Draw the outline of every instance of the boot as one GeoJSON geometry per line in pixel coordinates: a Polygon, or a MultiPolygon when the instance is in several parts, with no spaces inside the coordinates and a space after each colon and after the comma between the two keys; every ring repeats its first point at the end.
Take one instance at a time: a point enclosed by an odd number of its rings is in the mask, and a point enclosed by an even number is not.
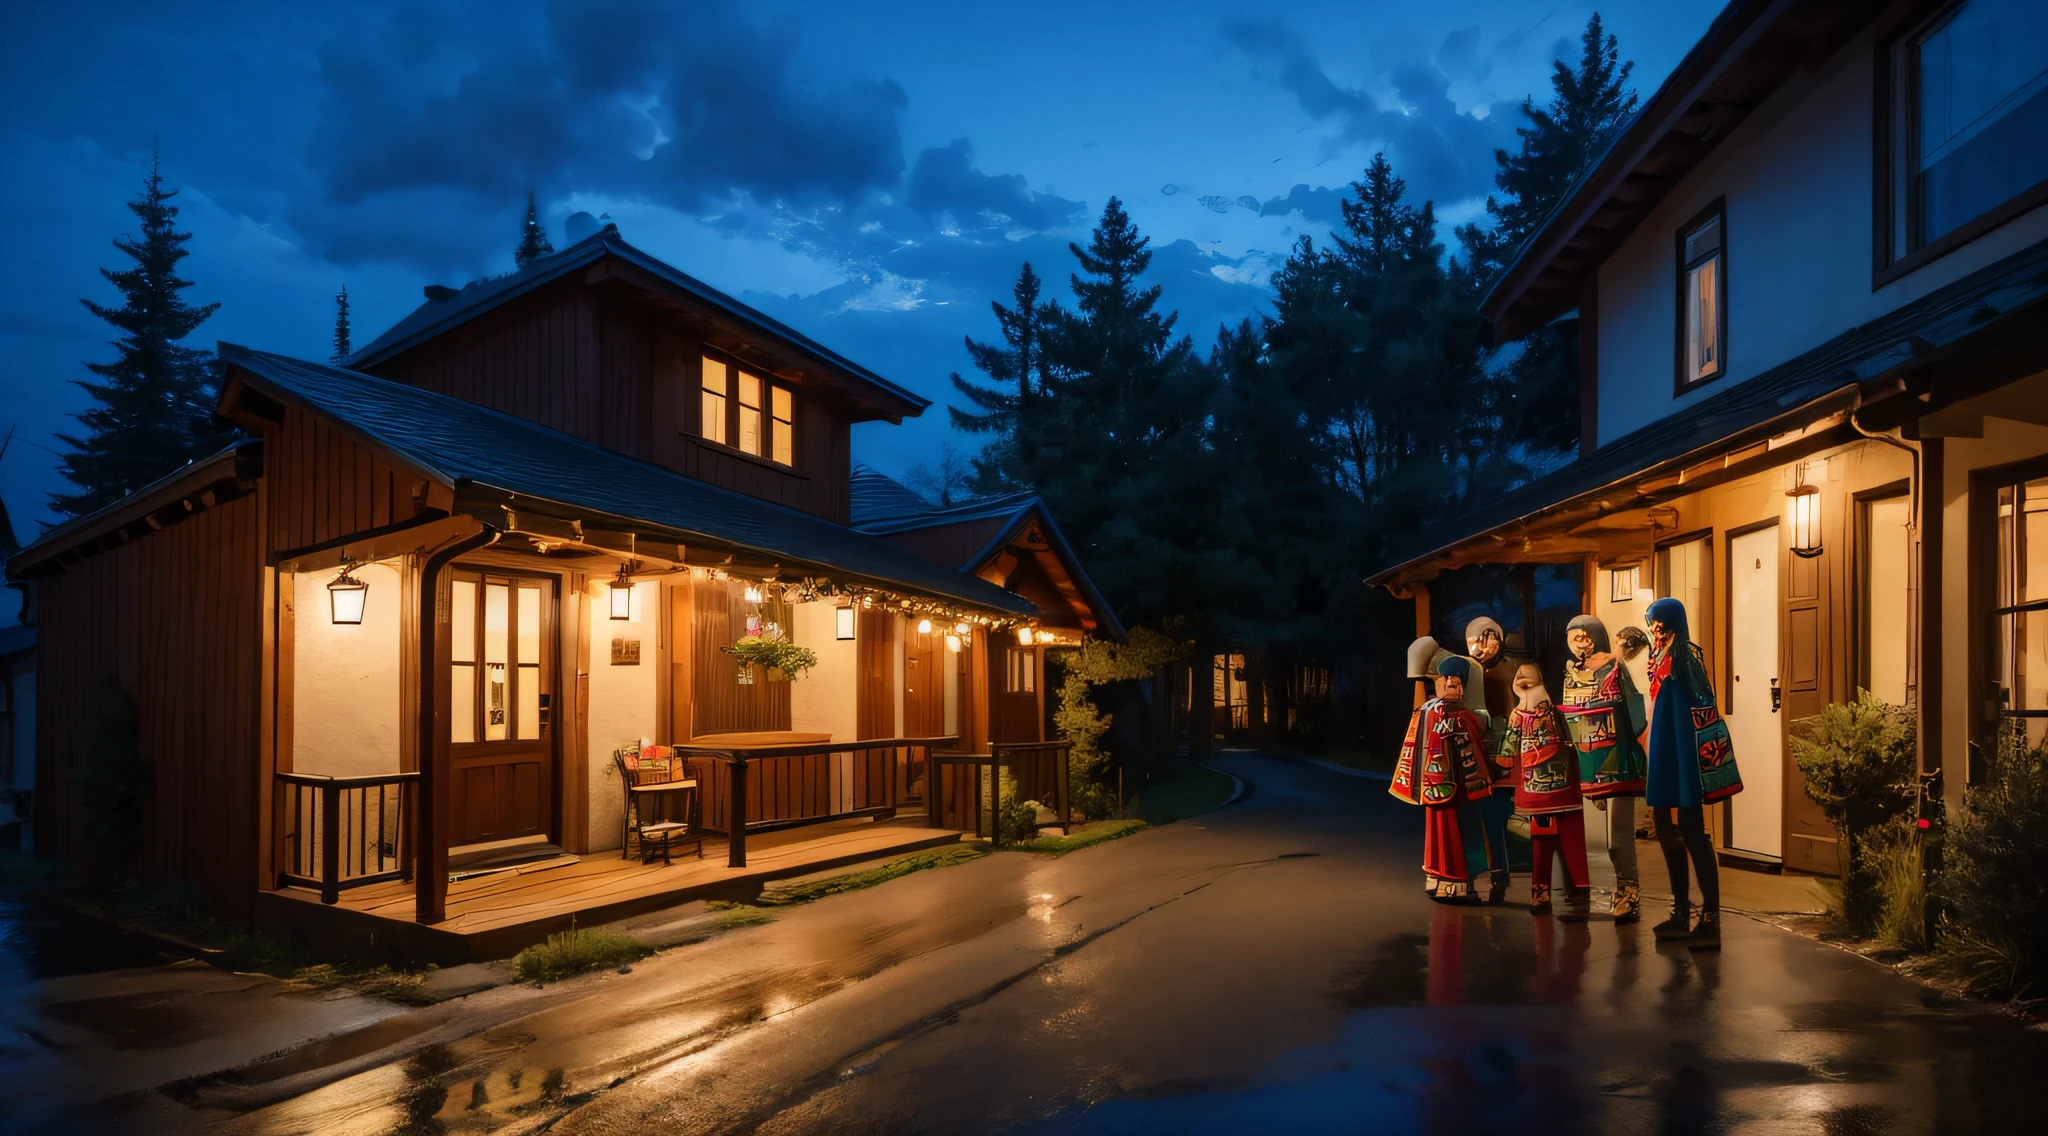
{"type": "Polygon", "coordinates": [[[1499,905],[1504,903],[1510,883],[1510,872],[1506,869],[1496,869],[1491,874],[1490,889],[1486,902],[1493,905],[1499,905]]]}
{"type": "Polygon", "coordinates": [[[1530,888],[1531,894],[1530,910],[1532,914],[1547,914],[1552,911],[1551,888],[1549,884],[1532,883],[1530,888]]]}
{"type": "Polygon", "coordinates": [[[1703,910],[1696,925],[1686,939],[1686,946],[1693,950],[1719,950],[1721,946],[1721,924],[1717,910],[1703,910]]]}
{"type": "Polygon", "coordinates": [[[1563,911],[1559,917],[1561,923],[1587,923],[1590,918],[1591,896],[1589,887],[1574,886],[1568,889],[1563,911]]]}
{"type": "Polygon", "coordinates": [[[1637,922],[1640,918],[1640,894],[1638,885],[1633,882],[1622,883],[1618,882],[1611,902],[1610,913],[1616,924],[1637,922]]]}
{"type": "Polygon", "coordinates": [[[1685,939],[1690,935],[1691,928],[1690,911],[1688,906],[1674,903],[1669,918],[1653,927],[1653,936],[1659,941],[1671,941],[1685,939]]]}

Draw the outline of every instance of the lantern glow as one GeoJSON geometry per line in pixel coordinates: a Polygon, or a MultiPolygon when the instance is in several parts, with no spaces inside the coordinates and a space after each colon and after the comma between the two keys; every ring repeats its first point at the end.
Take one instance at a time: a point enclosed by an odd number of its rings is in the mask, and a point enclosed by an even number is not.
{"type": "Polygon", "coordinates": [[[1033,632],[1030,626],[1020,625],[1017,630],[1017,639],[1020,646],[1031,646],[1033,643],[1033,632]]]}
{"type": "Polygon", "coordinates": [[[352,575],[352,570],[356,565],[355,560],[345,560],[339,575],[327,585],[330,594],[331,622],[337,625],[358,625],[362,623],[366,605],[367,585],[352,575]]]}
{"type": "Polygon", "coordinates": [[[945,637],[946,646],[948,651],[952,653],[958,653],[961,649],[962,644],[961,639],[958,635],[949,633],[945,637]]]}
{"type": "Polygon", "coordinates": [[[855,610],[851,605],[835,608],[836,640],[845,641],[855,639],[855,610]]]}
{"type": "Polygon", "coordinates": [[[609,602],[609,612],[611,620],[629,620],[631,616],[631,604],[632,582],[626,565],[622,562],[617,577],[610,583],[609,602]]]}
{"type": "Polygon", "coordinates": [[[921,635],[929,635],[932,631],[933,625],[930,619],[921,619],[917,626],[917,632],[921,635]]]}
{"type": "Polygon", "coordinates": [[[1794,555],[1803,558],[1819,557],[1823,550],[1821,526],[1821,499],[1819,486],[1804,483],[1802,470],[1801,482],[1787,493],[1790,500],[1790,547],[1794,555]]]}

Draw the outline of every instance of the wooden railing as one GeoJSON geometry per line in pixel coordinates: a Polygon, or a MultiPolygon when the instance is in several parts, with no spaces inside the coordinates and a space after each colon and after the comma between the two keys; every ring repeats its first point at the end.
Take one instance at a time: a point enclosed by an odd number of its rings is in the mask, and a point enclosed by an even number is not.
{"type": "Polygon", "coordinates": [[[320,888],[322,903],[335,904],[340,890],[390,879],[411,879],[414,834],[412,826],[419,772],[403,772],[359,777],[332,777],[292,773],[275,773],[275,830],[278,842],[278,886],[300,885],[320,888]]]}
{"type": "Polygon", "coordinates": [[[996,743],[988,754],[940,754],[932,756],[931,790],[926,794],[927,822],[934,827],[955,827],[989,836],[993,844],[1001,845],[1002,769],[1008,768],[1017,783],[1018,798],[1050,805],[1064,828],[1071,821],[1069,762],[1071,742],[1053,741],[1030,743],[996,743]]]}
{"type": "Polygon", "coordinates": [[[747,834],[857,817],[892,818],[899,809],[898,763],[930,766],[933,750],[958,743],[950,737],[876,739],[845,743],[800,743],[781,746],[736,748],[676,746],[674,751],[687,759],[703,790],[703,827],[728,836],[730,867],[745,867],[747,834]],[[834,793],[833,766],[840,766],[840,792],[834,793]]]}

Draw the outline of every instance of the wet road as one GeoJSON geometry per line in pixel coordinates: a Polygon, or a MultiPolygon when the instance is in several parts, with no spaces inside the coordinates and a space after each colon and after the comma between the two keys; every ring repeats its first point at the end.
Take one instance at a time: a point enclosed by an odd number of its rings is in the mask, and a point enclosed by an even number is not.
{"type": "Polygon", "coordinates": [[[625,974],[602,974],[539,990],[505,987],[408,1014],[218,1077],[104,1103],[80,1121],[128,1129],[274,1133],[511,1132],[1018,1133],[1317,1132],[1996,1132],[2036,1130],[2039,1071],[2048,1065],[2048,1034],[1938,998],[1868,962],[1757,922],[1731,917],[1719,954],[1656,947],[1644,927],[1566,926],[1516,908],[1440,908],[1419,887],[1419,817],[1374,783],[1245,753],[1217,762],[1256,787],[1239,806],[1055,861],[1005,854],[789,910],[778,921],[658,955],[625,974]]]}

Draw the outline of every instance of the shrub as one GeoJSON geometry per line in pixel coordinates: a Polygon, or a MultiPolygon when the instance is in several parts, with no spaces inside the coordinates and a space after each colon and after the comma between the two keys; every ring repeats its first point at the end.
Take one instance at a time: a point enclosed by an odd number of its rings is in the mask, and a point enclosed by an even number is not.
{"type": "Polygon", "coordinates": [[[552,935],[543,943],[527,947],[514,958],[512,965],[513,978],[522,982],[544,982],[555,981],[592,970],[629,964],[653,953],[650,948],[627,935],[590,929],[573,929],[552,935]]]}
{"type": "Polygon", "coordinates": [[[1926,949],[1925,879],[1921,840],[1917,829],[1901,817],[1865,835],[1862,850],[1866,873],[1875,891],[1873,936],[1889,946],[1917,952],[1926,949]]]}
{"type": "Polygon", "coordinates": [[[1006,768],[1001,773],[1001,806],[998,819],[1001,842],[1007,844],[1031,839],[1036,833],[1038,815],[1041,805],[1036,801],[1018,799],[1021,794],[1017,781],[1006,768]]]}
{"type": "Polygon", "coordinates": [[[1876,870],[1864,848],[1866,837],[1885,825],[1912,817],[1916,801],[1915,720],[1910,708],[1888,703],[1861,689],[1853,703],[1828,705],[1819,716],[1795,721],[1790,743],[1808,794],[1840,834],[1845,862],[1840,919],[1846,932],[1865,937],[1875,932],[1886,902],[1877,882],[1876,870]]]}
{"type": "Polygon", "coordinates": [[[1947,833],[1941,892],[1947,911],[1941,955],[1952,973],[1979,993],[2018,998],[2040,987],[2048,975],[2048,875],[2041,871],[2048,858],[2048,747],[2031,746],[2015,720],[2001,734],[1985,785],[1968,790],[1964,806],[1952,819],[1947,833]]]}

